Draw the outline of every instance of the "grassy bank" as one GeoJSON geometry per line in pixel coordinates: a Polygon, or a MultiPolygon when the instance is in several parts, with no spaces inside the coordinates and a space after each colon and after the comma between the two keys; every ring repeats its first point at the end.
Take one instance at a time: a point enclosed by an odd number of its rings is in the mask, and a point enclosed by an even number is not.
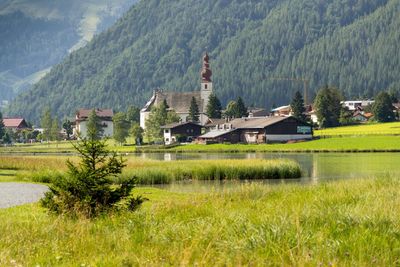
{"type": "Polygon", "coordinates": [[[364,136],[369,135],[367,136],[374,135],[400,135],[400,122],[393,122],[389,123],[371,123],[359,125],[347,126],[338,127],[319,130],[314,131],[314,136],[364,136]]]}
{"type": "Polygon", "coordinates": [[[193,144],[184,145],[166,149],[156,149],[148,148],[142,149],[138,148],[138,151],[147,152],[400,152],[400,136],[358,136],[356,137],[349,137],[323,138],[311,141],[288,144],[261,144],[257,145],[235,144],[236,145],[226,144],[200,145],[193,144]]]}
{"type": "Polygon", "coordinates": [[[179,194],[156,189],[144,188],[136,189],[135,193],[151,199],[136,213],[115,214],[91,221],[87,220],[75,220],[51,216],[36,205],[0,210],[0,266],[84,266],[136,266],[187,265],[212,266],[269,265],[278,266],[392,266],[398,264],[400,259],[400,227],[398,215],[400,211],[400,180],[395,178],[382,177],[375,179],[343,181],[308,186],[296,185],[283,185],[273,186],[254,184],[241,185],[234,189],[204,194],[179,194]]]}
{"type": "MultiPolygon", "coordinates": [[[[139,184],[167,184],[175,181],[188,180],[229,180],[236,179],[241,180],[254,179],[301,178],[301,170],[299,164],[293,161],[285,160],[264,160],[260,159],[246,160],[206,160],[196,161],[192,160],[165,162],[166,161],[147,160],[134,158],[130,157],[126,162],[127,166],[121,176],[125,177],[137,176],[139,184]]],[[[65,163],[68,157],[64,156],[0,156],[0,181],[31,181],[35,182],[48,183],[55,179],[59,179],[67,170],[65,163]]],[[[78,162],[78,157],[69,157],[71,161],[78,162]]]]}

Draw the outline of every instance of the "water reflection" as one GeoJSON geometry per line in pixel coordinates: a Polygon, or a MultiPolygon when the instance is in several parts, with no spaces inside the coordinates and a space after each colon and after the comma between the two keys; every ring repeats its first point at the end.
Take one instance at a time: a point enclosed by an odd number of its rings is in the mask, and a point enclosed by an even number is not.
{"type": "Polygon", "coordinates": [[[400,168],[397,167],[400,163],[400,153],[192,153],[147,153],[136,155],[142,158],[169,161],[181,160],[224,159],[274,159],[285,158],[295,160],[301,165],[303,172],[302,182],[315,183],[321,180],[355,178],[362,178],[389,174],[394,175],[400,175],[400,168]]]}

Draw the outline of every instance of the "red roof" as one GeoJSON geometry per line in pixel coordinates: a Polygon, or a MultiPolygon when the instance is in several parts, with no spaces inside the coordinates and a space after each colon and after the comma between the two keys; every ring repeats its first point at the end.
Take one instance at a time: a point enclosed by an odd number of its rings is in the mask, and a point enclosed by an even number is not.
{"type": "Polygon", "coordinates": [[[3,121],[5,127],[8,128],[27,128],[27,125],[24,119],[22,118],[4,118],[3,121]]]}
{"type": "MultiPolygon", "coordinates": [[[[112,109],[95,109],[96,115],[101,118],[111,118],[113,117],[113,113],[112,109]]],[[[93,109],[79,109],[76,114],[78,119],[84,119],[88,118],[93,109]]]]}

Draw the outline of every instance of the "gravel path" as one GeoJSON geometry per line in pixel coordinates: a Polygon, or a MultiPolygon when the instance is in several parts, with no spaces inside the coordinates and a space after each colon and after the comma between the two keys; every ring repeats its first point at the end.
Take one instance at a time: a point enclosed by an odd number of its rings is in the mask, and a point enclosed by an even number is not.
{"type": "Polygon", "coordinates": [[[42,198],[44,194],[48,189],[46,186],[37,184],[19,183],[0,183],[0,208],[6,208],[20,205],[28,203],[37,202],[41,198],[42,198]]]}

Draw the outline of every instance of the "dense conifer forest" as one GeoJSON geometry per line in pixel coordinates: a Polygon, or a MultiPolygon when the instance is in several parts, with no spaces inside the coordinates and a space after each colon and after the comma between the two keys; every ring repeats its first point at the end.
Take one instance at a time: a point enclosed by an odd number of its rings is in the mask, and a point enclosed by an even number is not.
{"type": "Polygon", "coordinates": [[[43,0],[39,1],[23,0],[0,0],[0,101],[12,99],[16,94],[27,89],[36,81],[46,73],[51,66],[60,62],[69,52],[82,46],[88,41],[95,32],[100,32],[114,23],[136,0],[75,0],[63,1],[43,0]]]}
{"type": "Polygon", "coordinates": [[[85,47],[73,53],[57,66],[31,90],[21,95],[10,105],[9,114],[24,116],[33,121],[37,121],[44,107],[50,106],[53,113],[60,117],[72,115],[77,108],[89,108],[98,107],[124,111],[128,105],[143,106],[155,88],[177,91],[199,90],[199,76],[202,52],[209,51],[213,73],[214,91],[224,106],[230,100],[241,96],[249,107],[253,105],[269,108],[273,105],[288,104],[296,91],[303,91],[303,82],[286,80],[284,78],[300,78],[309,80],[309,102],[318,89],[324,85],[337,86],[347,98],[367,98],[382,90],[400,88],[400,54],[398,45],[400,41],[400,2],[396,0],[335,0],[331,1],[311,0],[200,0],[145,0],[135,5],[110,29],[97,36],[85,47]]]}

